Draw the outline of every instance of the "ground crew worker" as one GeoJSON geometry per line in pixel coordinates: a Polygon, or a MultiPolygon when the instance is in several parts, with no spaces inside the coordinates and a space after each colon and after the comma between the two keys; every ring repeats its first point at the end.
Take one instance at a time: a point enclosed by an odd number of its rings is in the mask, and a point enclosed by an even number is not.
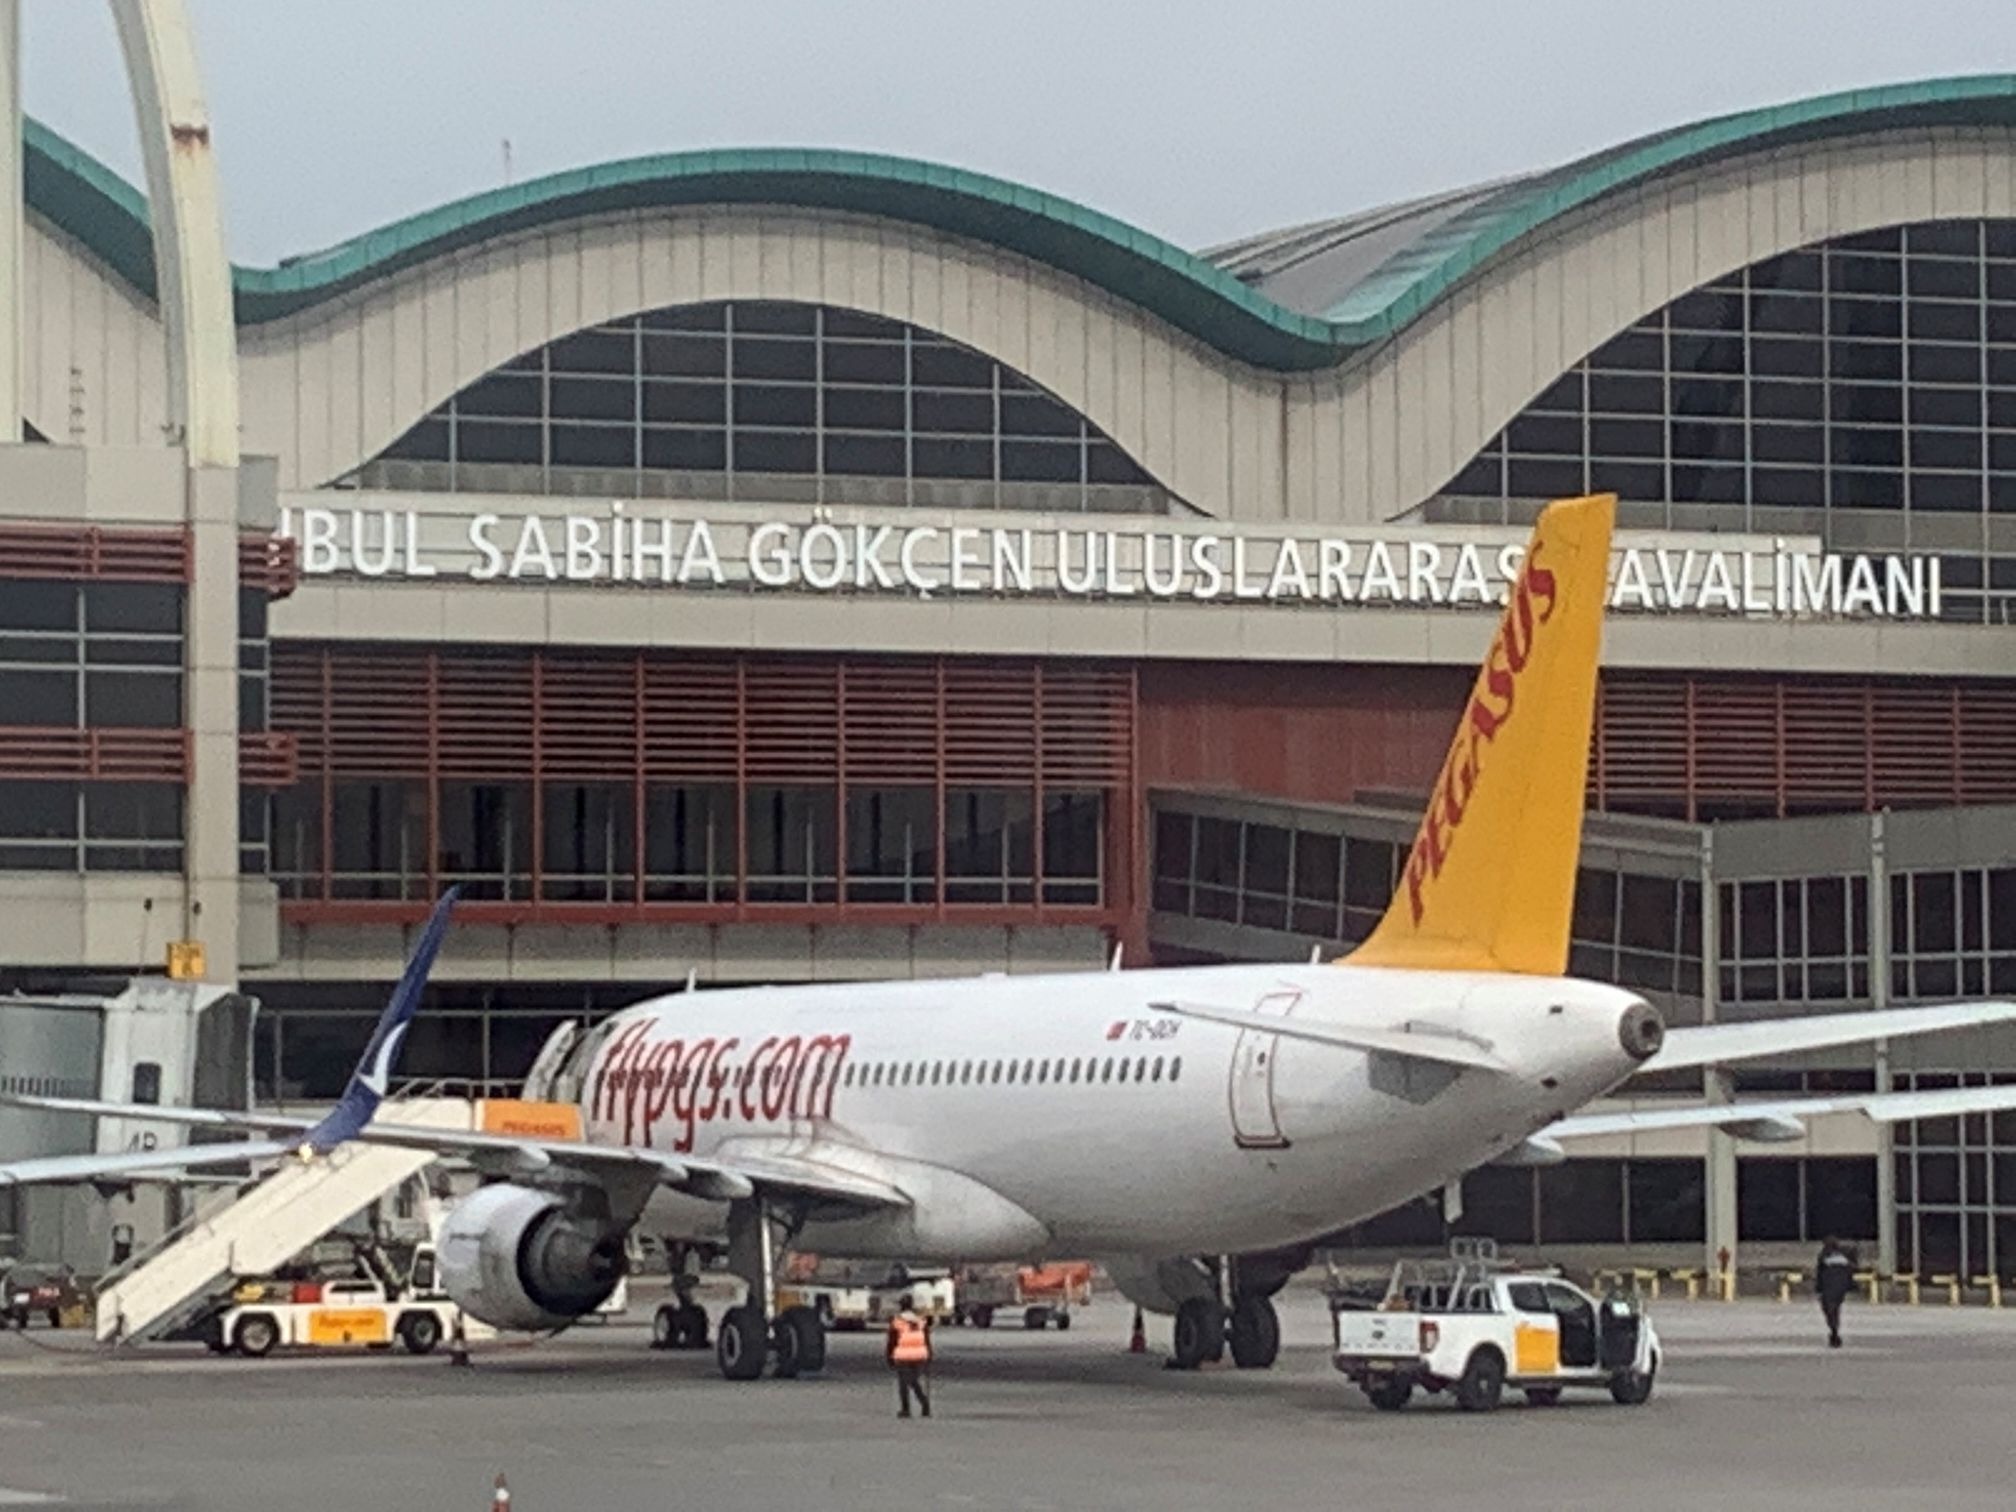
{"type": "Polygon", "coordinates": [[[1824,1242],[1815,1265],[1815,1288],[1828,1329],[1830,1348],[1841,1348],[1840,1319],[1842,1305],[1853,1285],[1856,1257],[1834,1237],[1827,1237],[1824,1242]]]}
{"type": "Polygon", "coordinates": [[[896,1374],[899,1397],[899,1418],[911,1418],[911,1399],[913,1394],[924,1418],[931,1417],[931,1408],[924,1377],[931,1358],[931,1342],[927,1323],[914,1309],[912,1296],[906,1295],[901,1298],[898,1312],[890,1321],[887,1332],[886,1357],[896,1374]]]}

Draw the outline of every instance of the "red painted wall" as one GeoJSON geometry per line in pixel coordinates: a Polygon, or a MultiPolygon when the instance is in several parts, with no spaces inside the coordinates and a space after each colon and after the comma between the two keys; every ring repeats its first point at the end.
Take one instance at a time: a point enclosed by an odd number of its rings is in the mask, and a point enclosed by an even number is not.
{"type": "Polygon", "coordinates": [[[1170,786],[1227,789],[1292,799],[1345,802],[1367,787],[1425,791],[1439,766],[1472,675],[1471,669],[1336,665],[1313,666],[1191,663],[1142,663],[1138,731],[1141,779],[1145,787],[1170,786]]]}

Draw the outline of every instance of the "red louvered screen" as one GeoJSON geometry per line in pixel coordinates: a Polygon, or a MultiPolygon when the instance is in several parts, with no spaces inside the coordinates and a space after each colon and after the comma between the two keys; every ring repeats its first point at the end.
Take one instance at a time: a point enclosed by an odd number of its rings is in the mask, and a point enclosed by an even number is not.
{"type": "MultiPolygon", "coordinates": [[[[592,911],[544,897],[544,828],[539,815],[548,783],[629,786],[627,835],[641,831],[651,786],[801,787],[840,792],[871,788],[931,788],[942,808],[949,787],[1027,790],[1040,837],[1045,792],[1103,792],[1107,827],[1102,903],[936,904],[922,908],[921,917],[1074,917],[1116,926],[1129,917],[1135,871],[1135,676],[1129,668],[944,658],[685,655],[680,653],[388,648],[275,643],[272,656],[271,723],[297,743],[299,779],[319,785],[326,829],[335,782],[418,782],[435,806],[443,783],[529,784],[538,846],[529,885],[536,899],[510,912],[579,918],[592,911]]],[[[412,911],[411,895],[380,906],[316,898],[291,905],[295,918],[412,911]]],[[[603,912],[627,918],[655,907],[641,877],[603,912]]],[[[430,807],[426,828],[434,834],[440,816],[430,807]]],[[[837,844],[846,852],[844,805],[837,844]]]]}
{"type": "Polygon", "coordinates": [[[1612,672],[1603,677],[1591,774],[1591,798],[1600,808],[1678,813],[1694,818],[2016,802],[2016,684],[1985,680],[1949,681],[1612,672]]]}
{"type": "Polygon", "coordinates": [[[187,582],[191,572],[190,536],[182,529],[166,530],[88,526],[48,526],[0,523],[0,577],[110,580],[141,582],[187,582]]]}
{"type": "Polygon", "coordinates": [[[186,782],[189,768],[189,732],[183,729],[0,726],[0,777],[33,780],[106,780],[186,782]]]}
{"type": "Polygon", "coordinates": [[[239,545],[239,578],[241,586],[260,588],[270,598],[278,599],[290,595],[299,584],[298,545],[292,538],[261,533],[241,535],[239,545]]]}
{"type": "Polygon", "coordinates": [[[299,745],[296,736],[284,733],[244,731],[240,733],[240,781],[243,786],[280,788],[292,786],[299,779],[299,745]]]}

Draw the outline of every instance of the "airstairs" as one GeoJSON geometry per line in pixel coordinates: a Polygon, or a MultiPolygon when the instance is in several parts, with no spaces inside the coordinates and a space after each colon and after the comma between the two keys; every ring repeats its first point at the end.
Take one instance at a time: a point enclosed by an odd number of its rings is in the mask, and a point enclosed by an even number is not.
{"type": "MultiPolygon", "coordinates": [[[[98,1293],[95,1328],[101,1342],[132,1343],[173,1330],[222,1296],[241,1278],[265,1275],[331,1232],[346,1220],[423,1170],[435,1157],[425,1151],[354,1142],[307,1161],[287,1156],[273,1172],[245,1188],[236,1200],[202,1214],[106,1278],[98,1293]]],[[[459,1130],[474,1128],[476,1104],[465,1098],[414,1096],[386,1101],[379,1113],[385,1123],[459,1130]]]]}

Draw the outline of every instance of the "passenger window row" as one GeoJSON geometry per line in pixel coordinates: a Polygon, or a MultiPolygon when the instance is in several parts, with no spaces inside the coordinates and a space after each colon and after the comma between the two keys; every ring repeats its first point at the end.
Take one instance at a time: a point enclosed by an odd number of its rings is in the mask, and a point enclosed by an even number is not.
{"type": "Polygon", "coordinates": [[[846,1087],[898,1087],[956,1085],[1134,1084],[1178,1082],[1182,1067],[1182,1057],[1108,1057],[978,1061],[880,1062],[845,1066],[840,1083],[846,1087]]]}

